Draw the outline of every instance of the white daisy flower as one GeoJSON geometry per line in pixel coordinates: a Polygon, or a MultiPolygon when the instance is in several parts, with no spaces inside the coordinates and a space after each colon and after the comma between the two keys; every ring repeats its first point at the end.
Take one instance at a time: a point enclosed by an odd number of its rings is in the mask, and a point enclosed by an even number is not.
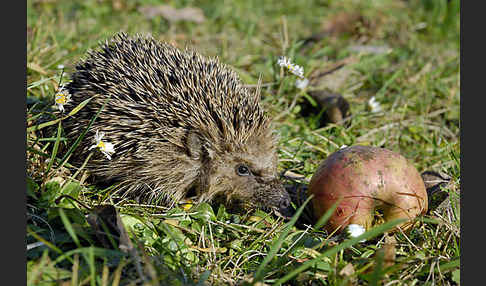
{"type": "Polygon", "coordinates": [[[296,75],[301,78],[304,78],[303,73],[304,75],[304,71],[302,67],[298,65],[292,63],[290,60],[283,56],[280,56],[277,62],[280,66],[287,68],[292,74],[296,75]]]}
{"type": "Polygon", "coordinates": [[[302,89],[306,88],[309,82],[310,81],[306,78],[300,79],[300,78],[296,80],[296,84],[295,82],[297,88],[302,89]]]}
{"type": "MultiPolygon", "coordinates": [[[[349,224],[346,228],[346,232],[347,232],[349,236],[353,237],[357,237],[364,233],[366,231],[364,227],[360,225],[356,224],[349,224]]],[[[363,242],[366,240],[362,240],[359,242],[363,242]]]]}
{"type": "Polygon", "coordinates": [[[70,97],[71,97],[68,91],[65,87],[61,86],[58,92],[56,93],[55,98],[55,102],[58,108],[61,112],[64,112],[64,105],[68,103],[70,101],[70,97]]]}
{"type": "Polygon", "coordinates": [[[108,142],[102,140],[105,134],[104,132],[99,132],[97,129],[94,140],[95,144],[90,147],[89,150],[93,149],[94,148],[99,148],[102,153],[110,160],[111,160],[111,154],[115,153],[114,146],[112,143],[108,142]]]}
{"type": "Polygon", "coordinates": [[[288,59],[284,56],[280,56],[277,61],[277,62],[280,66],[284,66],[285,67],[291,65],[291,63],[289,59],[288,59]]]}
{"type": "Polygon", "coordinates": [[[382,108],[379,102],[378,102],[374,96],[373,97],[372,96],[368,102],[368,107],[370,108],[371,112],[375,113],[378,112],[382,111],[382,108]]]}

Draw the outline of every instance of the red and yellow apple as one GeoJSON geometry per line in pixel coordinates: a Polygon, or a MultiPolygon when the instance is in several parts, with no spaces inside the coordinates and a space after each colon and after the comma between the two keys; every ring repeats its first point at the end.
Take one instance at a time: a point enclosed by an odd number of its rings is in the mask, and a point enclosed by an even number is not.
{"type": "Polygon", "coordinates": [[[332,154],[321,163],[311,180],[309,187],[309,193],[314,195],[312,202],[315,217],[318,219],[341,198],[340,203],[324,227],[328,232],[341,231],[349,224],[358,224],[363,226],[367,229],[373,225],[376,212],[381,211],[385,221],[401,218],[408,219],[399,226],[404,230],[408,230],[413,224],[415,218],[427,211],[427,195],[424,182],[417,170],[406,158],[395,152],[382,148],[355,145],[341,149],[332,154]]]}

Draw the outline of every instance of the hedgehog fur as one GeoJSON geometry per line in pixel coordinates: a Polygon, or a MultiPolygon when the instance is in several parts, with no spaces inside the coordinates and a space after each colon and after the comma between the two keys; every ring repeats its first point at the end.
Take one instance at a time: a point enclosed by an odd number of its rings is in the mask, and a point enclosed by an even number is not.
{"type": "Polygon", "coordinates": [[[92,100],[76,114],[62,123],[68,138],[76,139],[100,108],[106,103],[84,138],[74,152],[72,162],[80,164],[90,152],[95,152],[86,165],[98,182],[116,182],[120,193],[148,201],[154,201],[165,204],[172,204],[189,195],[196,195],[199,202],[220,201],[230,206],[247,207],[251,206],[281,208],[289,206],[289,197],[277,177],[277,157],[276,148],[277,138],[269,120],[260,105],[258,92],[252,93],[242,85],[236,73],[216,59],[205,57],[190,49],[180,50],[168,44],[159,42],[150,36],[137,35],[132,37],[121,32],[95,50],[91,50],[76,66],[70,82],[65,86],[72,99],[64,106],[68,111],[87,99],[92,100]],[[91,149],[96,131],[105,132],[103,139],[114,144],[115,151],[110,161],[95,149],[91,149]]]}

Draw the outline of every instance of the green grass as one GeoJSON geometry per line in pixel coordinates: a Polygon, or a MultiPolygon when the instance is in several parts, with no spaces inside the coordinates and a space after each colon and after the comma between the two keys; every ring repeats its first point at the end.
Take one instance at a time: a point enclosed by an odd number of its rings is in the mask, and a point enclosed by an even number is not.
{"type": "Polygon", "coordinates": [[[29,285],[208,285],[272,284],[283,282],[289,285],[454,285],[459,283],[460,235],[459,198],[460,189],[459,62],[459,1],[353,1],[349,0],[299,1],[169,1],[175,8],[196,7],[203,11],[206,19],[203,23],[169,22],[160,17],[147,19],[138,10],[140,6],[158,4],[155,0],[69,1],[43,1],[27,0],[27,118],[30,123],[38,119],[48,123],[41,126],[29,125],[27,132],[27,244],[44,243],[27,251],[27,281],[29,285]],[[445,190],[450,194],[450,206],[430,212],[409,234],[397,233],[396,262],[390,267],[385,267],[379,253],[388,224],[365,233],[368,242],[358,243],[359,239],[340,240],[337,235],[328,235],[312,226],[302,227],[295,224],[298,218],[286,221],[261,211],[240,215],[228,213],[223,206],[214,208],[205,204],[186,209],[180,206],[171,209],[139,205],[127,201],[115,204],[136,251],[128,254],[101,244],[84,215],[94,213],[67,198],[56,204],[56,199],[63,194],[72,196],[90,206],[113,202],[110,196],[117,186],[96,189],[79,169],[69,163],[69,154],[58,154],[60,149],[68,150],[76,144],[63,137],[62,124],[50,111],[58,84],[67,81],[76,62],[88,50],[120,30],[130,33],[150,33],[160,40],[171,42],[182,48],[188,44],[207,56],[218,56],[221,61],[234,67],[246,84],[253,86],[262,78],[262,101],[280,136],[279,171],[289,169],[310,179],[320,162],[343,145],[361,144],[384,147],[399,152],[411,161],[419,171],[434,170],[450,175],[452,181],[445,190]],[[318,115],[303,116],[301,111],[309,96],[295,88],[295,77],[281,71],[276,62],[279,55],[285,55],[303,67],[313,89],[326,89],[343,95],[350,105],[352,116],[348,125],[332,124],[320,127],[318,115]],[[338,13],[358,13],[362,18],[345,24],[349,31],[329,35],[314,43],[304,44],[305,39],[318,32],[338,13]],[[359,45],[388,48],[387,53],[357,53],[351,48],[359,45]],[[365,105],[373,95],[381,105],[382,112],[372,113],[365,105]],[[343,68],[324,76],[315,76],[341,62],[346,62],[343,68]],[[56,131],[53,135],[45,135],[46,125],[56,131]],[[63,75],[59,66],[66,68],[63,75]]]}

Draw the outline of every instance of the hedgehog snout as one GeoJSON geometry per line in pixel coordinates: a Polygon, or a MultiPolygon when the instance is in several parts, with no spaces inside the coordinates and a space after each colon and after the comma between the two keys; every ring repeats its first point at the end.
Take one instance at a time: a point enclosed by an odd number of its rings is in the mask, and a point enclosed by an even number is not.
{"type": "Polygon", "coordinates": [[[279,212],[281,216],[287,217],[291,216],[292,212],[291,199],[289,194],[278,179],[272,179],[271,181],[263,182],[268,186],[265,189],[264,193],[260,194],[259,193],[261,202],[264,205],[274,209],[279,212]]]}
{"type": "Polygon", "coordinates": [[[292,215],[293,211],[293,209],[291,205],[291,199],[289,193],[282,187],[281,195],[279,199],[278,210],[281,215],[285,217],[289,217],[292,215]]]}

